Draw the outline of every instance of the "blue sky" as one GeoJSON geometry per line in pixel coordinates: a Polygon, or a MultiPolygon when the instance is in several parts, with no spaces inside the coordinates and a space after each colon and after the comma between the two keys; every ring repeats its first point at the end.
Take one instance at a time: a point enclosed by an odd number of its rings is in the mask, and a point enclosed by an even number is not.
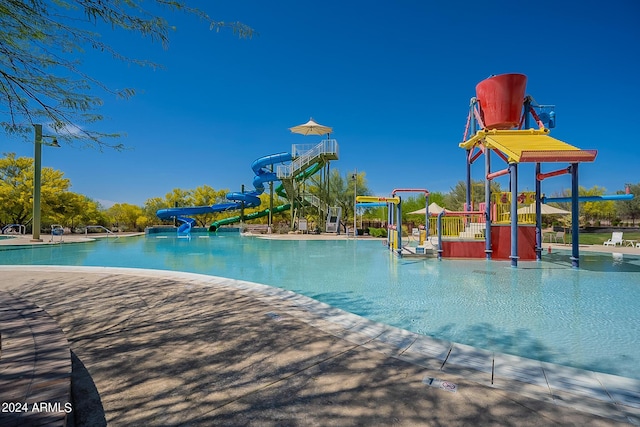
{"type": "MultiPolygon", "coordinates": [[[[206,184],[218,189],[239,190],[242,183],[250,188],[253,176],[250,165],[258,157],[290,150],[292,145],[318,142],[321,138],[291,134],[288,129],[311,118],[332,128],[340,146],[340,159],[331,165],[343,172],[364,171],[370,188],[376,195],[387,195],[396,187],[416,187],[445,193],[465,176],[465,155],[457,144],[462,141],[470,97],[475,96],[475,85],[490,75],[514,72],[528,75],[527,92],[542,104],[556,104],[557,126],[550,135],[580,148],[599,150],[596,162],[580,167],[580,184],[585,187],[602,186],[610,193],[624,189],[624,183],[640,183],[640,151],[634,129],[638,123],[640,47],[640,2],[627,0],[569,2],[547,1],[525,2],[503,1],[482,2],[372,1],[263,1],[257,0],[192,1],[216,20],[241,21],[260,33],[252,39],[238,39],[229,31],[211,32],[205,23],[181,14],[166,16],[176,28],[167,51],[147,40],[105,30],[102,38],[127,54],[161,63],[164,69],[142,68],[116,61],[104,54],[90,53],[83,59],[84,70],[114,88],[133,87],[139,94],[125,102],[104,94],[102,130],[127,134],[121,141],[129,148],[121,152],[66,147],[43,149],[43,165],[62,170],[72,183],[72,191],[103,201],[141,204],[150,197],[162,197],[174,188],[191,189],[206,184]]],[[[0,151],[33,156],[33,144],[2,135],[0,151]]],[[[543,191],[548,195],[570,187],[569,175],[543,181],[543,191]]],[[[534,189],[533,170],[524,166],[519,173],[521,189],[534,189]]],[[[473,169],[474,178],[480,179],[484,170],[480,161],[473,169]]],[[[558,165],[545,165],[543,171],[558,169],[558,165]]],[[[493,169],[504,167],[496,158],[493,169]]]]}

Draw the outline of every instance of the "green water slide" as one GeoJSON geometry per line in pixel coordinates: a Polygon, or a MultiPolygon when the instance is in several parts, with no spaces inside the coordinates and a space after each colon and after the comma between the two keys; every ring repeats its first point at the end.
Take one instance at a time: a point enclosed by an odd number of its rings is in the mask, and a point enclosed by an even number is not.
{"type": "MultiPolygon", "coordinates": [[[[241,215],[237,215],[232,217],[222,219],[214,222],[210,225],[209,230],[210,232],[214,232],[221,226],[234,224],[241,221],[241,215]]],[[[324,166],[324,162],[318,162],[304,171],[295,176],[294,180],[298,181],[305,179],[315,174],[324,166]]],[[[269,215],[269,209],[264,210],[244,215],[243,220],[251,220],[267,216],[269,215]]],[[[273,208],[273,212],[274,214],[283,212],[291,208],[291,204],[285,204],[273,208]]],[[[280,197],[287,198],[287,195],[282,184],[281,184],[274,190],[280,197]]]]}
{"type": "MultiPolygon", "coordinates": [[[[233,224],[240,221],[242,216],[237,215],[232,217],[226,218],[214,222],[209,226],[209,231],[214,232],[221,226],[233,224]]],[[[251,220],[263,217],[269,215],[269,209],[264,210],[244,215],[244,220],[251,220]]],[[[274,207],[273,212],[274,214],[283,212],[290,209],[291,205],[289,204],[286,204],[274,207]]]]}

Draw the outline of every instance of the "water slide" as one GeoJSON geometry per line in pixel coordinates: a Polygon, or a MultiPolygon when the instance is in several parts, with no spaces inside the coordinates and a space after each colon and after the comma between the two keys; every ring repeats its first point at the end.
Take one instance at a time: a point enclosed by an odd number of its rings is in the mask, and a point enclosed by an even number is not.
{"type": "MultiPolygon", "coordinates": [[[[305,179],[319,171],[323,167],[323,163],[319,162],[314,164],[306,170],[295,176],[295,180],[305,179]]],[[[240,221],[240,216],[234,216],[213,222],[208,231],[214,231],[221,226],[235,223],[240,221]]],[[[243,216],[245,220],[251,220],[269,215],[269,209],[256,212],[243,216]]],[[[291,208],[291,204],[286,204],[279,206],[273,208],[273,213],[279,213],[287,210],[291,208]]],[[[283,185],[279,185],[275,190],[278,195],[284,198],[287,198],[283,185]]],[[[254,186],[256,186],[257,175],[254,179],[254,186]]]]}
{"type": "MultiPolygon", "coordinates": [[[[261,202],[258,196],[265,191],[264,183],[278,180],[277,175],[265,167],[275,164],[289,161],[293,158],[290,153],[279,153],[262,157],[254,161],[251,166],[255,176],[253,180],[254,191],[242,193],[238,192],[227,193],[226,198],[232,202],[228,203],[222,203],[209,206],[181,207],[162,209],[157,211],[156,214],[160,219],[166,219],[175,218],[182,223],[178,230],[181,233],[188,233],[196,222],[190,216],[195,215],[222,212],[241,209],[243,202],[245,208],[250,208],[259,206],[261,202]]],[[[253,219],[263,216],[268,215],[268,208],[266,211],[245,215],[245,219],[253,219]],[[250,218],[251,215],[257,215],[250,218]]],[[[291,205],[283,205],[273,209],[276,212],[280,212],[289,208],[291,205]]],[[[224,224],[217,224],[222,225],[232,223],[228,222],[232,218],[228,218],[224,224]]],[[[234,222],[240,221],[238,216],[237,218],[234,222]]],[[[216,227],[210,231],[215,231],[216,227]]]]}

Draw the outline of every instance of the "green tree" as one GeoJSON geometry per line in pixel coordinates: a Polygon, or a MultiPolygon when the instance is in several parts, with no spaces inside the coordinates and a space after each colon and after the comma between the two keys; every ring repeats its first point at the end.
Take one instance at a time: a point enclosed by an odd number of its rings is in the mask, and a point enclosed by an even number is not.
{"type": "Polygon", "coordinates": [[[438,192],[433,192],[429,194],[429,203],[435,203],[442,207],[445,207],[445,200],[446,196],[444,193],[438,192]]]}
{"type": "Polygon", "coordinates": [[[365,172],[349,172],[342,178],[338,169],[333,169],[330,174],[329,179],[329,187],[330,191],[328,199],[329,206],[338,206],[342,208],[342,215],[345,231],[348,224],[352,224],[354,216],[354,192],[357,191],[357,195],[370,195],[367,183],[365,172]]]}
{"type": "MultiPolygon", "coordinates": [[[[615,206],[618,214],[621,218],[626,218],[631,219],[635,226],[636,219],[640,218],[640,183],[629,185],[630,193],[634,195],[634,198],[630,200],[620,200],[615,202],[615,206]]],[[[623,194],[625,193],[619,190],[618,194],[623,194]]]]}
{"type": "Polygon", "coordinates": [[[45,218],[51,223],[61,224],[70,228],[72,232],[80,225],[97,225],[108,226],[108,219],[104,211],[98,203],[83,195],[71,192],[64,192],[58,195],[59,203],[56,207],[51,209],[51,213],[45,218]]]}
{"type": "MultiPolygon", "coordinates": [[[[226,190],[216,190],[208,185],[203,185],[190,192],[189,205],[192,206],[209,206],[226,201],[225,195],[229,192],[226,190]]],[[[207,227],[215,218],[215,214],[213,213],[196,215],[194,218],[201,227],[207,227]]]]}
{"type": "MultiPolygon", "coordinates": [[[[464,181],[459,181],[444,198],[444,207],[451,210],[463,210],[466,199],[466,185],[464,181]]],[[[471,197],[475,210],[477,206],[485,201],[485,196],[484,181],[478,181],[472,180],[471,187],[471,197]]],[[[491,183],[491,192],[496,193],[502,191],[498,182],[493,180],[491,183]]]]}
{"type": "Polygon", "coordinates": [[[187,190],[176,188],[169,193],[165,194],[165,200],[166,204],[170,207],[179,207],[192,206],[192,198],[193,190],[187,190]]]}
{"type": "Polygon", "coordinates": [[[129,64],[158,66],[150,62],[122,55],[106,42],[101,35],[88,29],[97,27],[128,32],[160,43],[165,48],[169,45],[169,32],[175,29],[163,16],[158,16],[156,12],[167,13],[184,12],[205,21],[216,31],[228,26],[241,37],[250,37],[253,33],[252,29],[238,22],[227,23],[213,20],[205,12],[189,6],[185,0],[157,0],[145,3],[141,0],[7,0],[0,2],[0,103],[4,108],[1,124],[7,133],[30,133],[34,123],[48,123],[63,140],[83,140],[92,145],[122,148],[121,144],[107,144],[104,138],[116,136],[87,128],[103,118],[97,111],[103,102],[96,94],[100,92],[124,98],[134,95],[134,89],[129,88],[114,90],[83,71],[80,59],[85,49],[98,51],[129,64]]]}
{"type": "MultiPolygon", "coordinates": [[[[25,224],[31,220],[33,209],[33,189],[34,163],[32,158],[24,157],[16,157],[15,153],[9,153],[0,159],[0,222],[7,224],[11,223],[20,224],[25,224]]],[[[60,196],[68,191],[70,184],[69,179],[65,178],[63,172],[45,167],[42,169],[41,194],[41,211],[44,225],[58,211],[63,210],[64,200],[60,196]]]]}
{"type": "Polygon", "coordinates": [[[146,222],[146,217],[142,208],[136,205],[124,203],[118,203],[107,209],[107,214],[112,222],[112,223],[117,225],[119,231],[143,231],[146,224],[140,224],[137,222],[141,219],[146,222]]]}
{"type": "Polygon", "coordinates": [[[424,224],[424,215],[410,215],[410,212],[416,211],[425,208],[426,204],[426,199],[424,194],[420,194],[402,198],[402,222],[405,223],[411,222],[424,224]]]}
{"type": "Polygon", "coordinates": [[[143,208],[143,213],[146,219],[145,221],[147,225],[160,223],[160,221],[157,217],[156,212],[161,209],[165,209],[170,207],[169,203],[166,200],[159,197],[153,197],[145,201],[143,208]]]}
{"type": "MultiPolygon", "coordinates": [[[[616,204],[612,201],[593,201],[591,202],[583,202],[579,204],[581,222],[588,221],[613,218],[616,214],[616,204]]],[[[579,188],[579,196],[601,196],[605,194],[606,189],[597,185],[589,189],[581,186],[579,188]]],[[[557,203],[558,207],[571,211],[571,202],[560,202],[562,203],[557,203]]],[[[571,197],[571,193],[570,188],[562,191],[560,197],[571,197]]],[[[564,223],[570,223],[570,216],[567,214],[563,220],[564,223]]]]}
{"type": "MultiPolygon", "coordinates": [[[[586,221],[597,220],[605,218],[611,218],[615,216],[615,203],[612,201],[602,201],[598,202],[583,202],[580,207],[581,213],[586,221]]],[[[606,188],[595,186],[589,189],[581,187],[579,189],[579,196],[601,196],[605,194],[606,188]]]]}

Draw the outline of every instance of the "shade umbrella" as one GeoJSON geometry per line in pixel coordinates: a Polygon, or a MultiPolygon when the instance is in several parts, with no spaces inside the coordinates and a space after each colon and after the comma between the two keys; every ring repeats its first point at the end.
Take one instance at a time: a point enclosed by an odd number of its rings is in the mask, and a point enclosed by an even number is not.
{"type": "MultiPolygon", "coordinates": [[[[567,215],[572,212],[561,209],[545,204],[541,204],[541,214],[545,215],[554,214],[563,215],[567,215]]],[[[536,213],[535,203],[518,209],[517,214],[532,214],[536,213]]]]}
{"type": "Polygon", "coordinates": [[[317,123],[311,118],[307,123],[306,123],[289,128],[290,132],[305,135],[320,135],[329,134],[332,132],[332,128],[327,126],[321,125],[317,123]]]}
{"type": "MultiPolygon", "coordinates": [[[[440,213],[446,209],[433,202],[429,205],[429,213],[432,215],[436,215],[440,213]]],[[[422,208],[422,209],[407,213],[410,214],[420,214],[425,215],[426,213],[426,208],[422,208]]]]}

